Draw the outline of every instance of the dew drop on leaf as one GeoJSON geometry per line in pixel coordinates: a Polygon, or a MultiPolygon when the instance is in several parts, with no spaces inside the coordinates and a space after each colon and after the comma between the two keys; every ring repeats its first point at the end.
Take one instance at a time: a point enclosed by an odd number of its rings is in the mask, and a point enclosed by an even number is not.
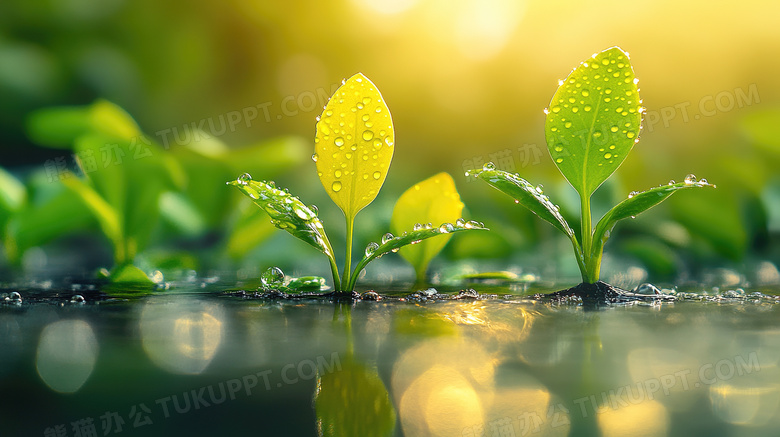
{"type": "Polygon", "coordinates": [[[391,233],[387,233],[385,234],[384,234],[381,240],[382,244],[386,244],[387,243],[394,238],[394,235],[391,233]]]}
{"type": "Polygon", "coordinates": [[[342,183],[339,181],[334,181],[331,186],[331,188],[334,192],[338,192],[340,191],[342,187],[342,183]]]}
{"type": "Polygon", "coordinates": [[[371,242],[366,246],[365,251],[365,257],[369,257],[375,253],[379,246],[376,242],[371,242]]]}
{"type": "Polygon", "coordinates": [[[684,182],[686,185],[690,185],[696,182],[697,180],[695,175],[693,174],[689,174],[685,177],[684,182]]]}
{"type": "Polygon", "coordinates": [[[341,137],[337,137],[334,141],[335,145],[339,147],[341,147],[343,146],[345,142],[343,138],[341,137]]]}
{"type": "Polygon", "coordinates": [[[373,131],[369,130],[365,130],[362,135],[363,140],[366,141],[370,141],[373,139],[374,135],[373,131]]]}
{"type": "Polygon", "coordinates": [[[316,162],[318,161],[318,157],[319,157],[317,153],[313,153],[311,157],[312,161],[316,162]]]}
{"type": "Polygon", "coordinates": [[[382,174],[378,171],[375,171],[373,174],[373,178],[376,180],[380,179],[381,175],[382,174]]]}

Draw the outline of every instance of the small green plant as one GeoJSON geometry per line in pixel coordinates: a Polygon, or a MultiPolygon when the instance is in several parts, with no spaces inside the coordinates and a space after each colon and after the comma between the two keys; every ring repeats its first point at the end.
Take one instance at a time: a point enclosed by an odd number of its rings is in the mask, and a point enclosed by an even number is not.
{"type": "Polygon", "coordinates": [[[340,276],[334,252],[325,232],[316,207],[307,205],[284,189],[277,188],[273,182],[256,181],[247,173],[227,183],[236,187],[249,197],[270,216],[272,223],[322,252],[329,260],[335,290],[349,292],[353,290],[359,273],[372,261],[389,252],[396,252],[403,247],[439,235],[474,229],[485,229],[481,223],[459,219],[454,223],[443,223],[439,226],[417,224],[397,237],[390,232],[383,236],[380,243],[372,242],[368,244],[360,261],[352,268],[353,229],[357,213],[374,200],[384,182],[394,151],[394,130],[390,112],[376,86],[363,75],[358,73],[345,81],[330,99],[317,122],[314,153],[311,157],[315,163],[320,180],[329,196],[344,213],[346,221],[346,248],[345,265],[340,276]]]}
{"type": "Polygon", "coordinates": [[[583,282],[598,283],[604,244],[617,221],[636,215],[660,203],[678,190],[688,188],[715,187],[704,179],[697,181],[693,175],[688,175],[683,182],[673,182],[641,192],[634,192],[604,215],[594,228],[591,221],[591,195],[622,163],[639,138],[643,111],[639,97],[637,83],[628,55],[616,46],[594,55],[574,69],[565,80],[561,81],[546,112],[545,135],[549,152],[558,169],[581,198],[581,245],[575,233],[561,214],[558,206],[552,203],[539,187],[531,184],[517,175],[498,170],[491,162],[475,173],[478,177],[508,195],[568,236],[573,246],[583,282]]]}

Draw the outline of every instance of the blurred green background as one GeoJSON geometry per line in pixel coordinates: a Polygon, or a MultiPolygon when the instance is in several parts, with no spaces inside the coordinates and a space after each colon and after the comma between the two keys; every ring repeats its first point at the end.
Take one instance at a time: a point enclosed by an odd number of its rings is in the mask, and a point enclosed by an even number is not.
{"type": "MultiPolygon", "coordinates": [[[[375,240],[387,230],[393,203],[408,186],[443,170],[453,175],[470,217],[482,221],[497,232],[452,239],[444,254],[451,260],[472,257],[495,259],[498,266],[518,265],[539,255],[561,257],[559,276],[576,275],[569,250],[547,226],[483,183],[469,180],[463,173],[488,161],[542,185],[570,218],[578,214],[577,198],[551,163],[544,140],[544,110],[560,79],[591,54],[617,44],[630,53],[647,112],[641,140],[621,168],[594,198],[596,216],[632,191],[695,174],[719,185],[717,190],[681,194],[634,221],[620,224],[606,249],[615,261],[604,268],[620,272],[626,259],[648,271],[650,277],[676,281],[715,267],[734,268],[761,283],[779,282],[777,237],[780,232],[780,81],[776,78],[780,65],[780,5],[773,1],[746,0],[741,2],[474,0],[205,1],[95,0],[4,0],[0,5],[0,165],[26,184],[30,200],[59,183],[51,180],[52,163],[63,156],[74,169],[70,150],[37,146],[26,127],[31,112],[51,106],[88,105],[102,97],[130,113],[146,136],[179,163],[188,177],[159,191],[181,192],[193,211],[167,204],[144,249],[150,267],[157,267],[153,252],[196,254],[188,265],[197,268],[223,266],[216,260],[247,218],[231,210],[247,206],[222,184],[245,161],[256,179],[274,178],[309,203],[317,203],[334,241],[339,241],[344,221],[319,184],[311,160],[315,118],[342,79],[360,71],[377,84],[394,116],[397,149],[386,184],[375,203],[358,216],[356,244],[375,240]],[[278,163],[264,153],[224,157],[217,172],[209,162],[221,146],[218,142],[236,150],[275,150],[286,157],[278,163]],[[177,223],[170,211],[186,211],[203,215],[192,223],[177,223]],[[207,140],[187,134],[194,127],[212,136],[207,140]],[[278,149],[266,148],[272,138],[278,149]]],[[[292,254],[306,251],[290,238],[251,226],[266,247],[241,249],[232,256],[258,265],[271,262],[293,265],[297,255],[280,255],[279,245],[292,254]]],[[[73,230],[92,236],[99,223],[86,218],[61,232],[49,230],[46,238],[31,239],[24,249],[66,240],[73,230]]]]}

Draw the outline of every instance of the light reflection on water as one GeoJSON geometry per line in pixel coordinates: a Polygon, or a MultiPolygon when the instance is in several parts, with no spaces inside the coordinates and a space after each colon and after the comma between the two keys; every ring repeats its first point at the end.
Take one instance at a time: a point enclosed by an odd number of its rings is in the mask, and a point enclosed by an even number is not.
{"type": "Polygon", "coordinates": [[[361,302],[345,306],[325,301],[257,301],[205,294],[177,294],[100,305],[15,309],[0,307],[0,328],[5,335],[0,357],[9,366],[0,373],[0,388],[17,403],[0,410],[0,423],[11,423],[20,435],[41,435],[46,427],[92,417],[96,420],[108,410],[127,416],[130,408],[144,401],[155,421],[138,435],[167,435],[172,427],[195,434],[221,432],[226,435],[260,425],[260,432],[270,435],[316,435],[318,431],[376,429],[376,435],[405,436],[489,436],[496,435],[585,436],[770,435],[780,426],[780,309],[774,304],[681,302],[656,306],[620,306],[594,311],[518,299],[505,300],[426,302],[361,302]],[[175,395],[192,397],[209,384],[221,384],[227,390],[242,384],[226,402],[164,416],[157,400],[175,395]],[[258,378],[251,391],[245,384],[251,375],[267,375],[268,381],[258,378]],[[33,420],[29,412],[42,402],[49,406],[33,420]],[[322,368],[323,357],[334,366],[322,368]]]}

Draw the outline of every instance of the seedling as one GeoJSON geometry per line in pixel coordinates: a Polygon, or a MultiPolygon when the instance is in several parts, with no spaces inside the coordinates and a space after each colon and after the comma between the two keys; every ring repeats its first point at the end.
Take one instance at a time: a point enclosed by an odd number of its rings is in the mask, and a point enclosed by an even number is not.
{"type": "Polygon", "coordinates": [[[704,179],[697,181],[694,175],[688,175],[683,182],[673,182],[641,192],[634,192],[604,215],[594,228],[591,223],[591,195],[622,163],[638,140],[644,109],[639,98],[637,83],[628,55],[616,46],[594,55],[574,69],[565,80],[561,81],[546,113],[545,134],[549,152],[558,169],[581,198],[581,245],[574,232],[559,211],[559,207],[551,202],[538,186],[534,186],[517,175],[498,170],[491,162],[475,173],[478,177],[508,195],[568,236],[572,243],[583,282],[592,284],[598,282],[604,245],[618,220],[635,216],[658,204],[680,189],[714,187],[704,179]]]}
{"type": "Polygon", "coordinates": [[[316,123],[315,152],[312,156],[321,182],[329,196],[344,213],[346,221],[346,249],[345,264],[340,277],[334,253],[315,206],[310,207],[284,189],[277,188],[273,182],[254,181],[248,173],[227,184],[237,187],[270,216],[272,223],[322,252],[329,260],[335,291],[352,292],[359,274],[367,264],[389,252],[397,252],[401,247],[420,242],[431,237],[473,229],[487,229],[480,223],[459,219],[454,223],[444,223],[439,226],[417,224],[411,229],[397,236],[387,232],[379,243],[371,242],[366,247],[362,259],[352,268],[353,229],[357,213],[374,200],[384,182],[394,151],[394,131],[390,112],[376,86],[359,72],[344,82],[331,98],[316,123]]]}

